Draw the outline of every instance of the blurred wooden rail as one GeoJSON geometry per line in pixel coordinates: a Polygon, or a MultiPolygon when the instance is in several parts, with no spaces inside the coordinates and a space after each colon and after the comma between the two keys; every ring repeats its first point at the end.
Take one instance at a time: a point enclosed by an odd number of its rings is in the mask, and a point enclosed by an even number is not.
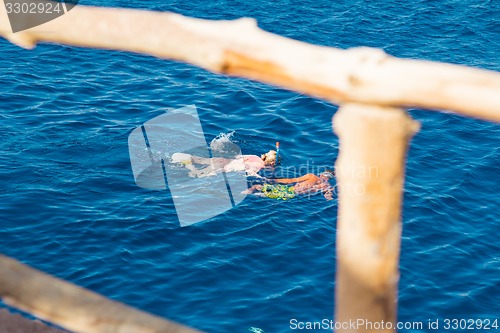
{"type": "Polygon", "coordinates": [[[255,20],[247,18],[231,21],[212,21],[185,17],[177,14],[125,9],[78,6],[63,16],[40,26],[14,34],[11,30],[3,4],[4,0],[0,0],[0,35],[23,47],[31,48],[38,42],[53,42],[79,46],[131,51],[191,63],[215,72],[246,77],[288,88],[325,99],[337,104],[348,102],[400,107],[417,107],[429,109],[447,110],[469,116],[500,122],[500,73],[454,65],[425,61],[397,59],[389,56],[381,50],[366,48],[344,50],[308,44],[265,32],[257,27],[255,20]]]}
{"type": "MultiPolygon", "coordinates": [[[[419,125],[408,116],[402,108],[415,107],[433,110],[447,110],[462,115],[500,122],[500,73],[450,64],[394,58],[377,49],[359,48],[344,50],[308,44],[272,34],[259,29],[253,19],[246,18],[233,21],[211,21],[184,17],[176,14],[124,9],[77,6],[67,14],[43,25],[15,34],[11,33],[5,8],[0,0],[0,35],[25,48],[32,48],[39,42],[52,42],[78,46],[130,51],[191,63],[211,71],[258,80],[318,97],[341,106],[333,120],[335,132],[339,135],[340,151],[336,166],[338,184],[340,189],[337,228],[337,270],[335,300],[335,321],[342,323],[358,319],[395,324],[397,316],[397,286],[399,279],[402,191],[404,182],[405,158],[410,139],[419,130],[419,125]],[[350,172],[349,168],[369,170],[375,167],[378,171],[376,177],[368,177],[350,172]],[[351,192],[354,187],[362,192],[351,192]]],[[[0,296],[18,307],[76,332],[191,332],[195,331],[138,311],[37,272],[4,257],[0,257],[0,296]]],[[[338,332],[370,332],[368,327],[342,328],[338,332]]],[[[378,332],[394,332],[396,327],[387,325],[378,332]]]]}
{"type": "Polygon", "coordinates": [[[33,269],[5,256],[0,255],[0,297],[8,304],[23,310],[43,319],[50,321],[74,332],[84,332],[107,333],[115,332],[158,333],[201,333],[199,331],[183,326],[105,298],[97,294],[33,269]]]}

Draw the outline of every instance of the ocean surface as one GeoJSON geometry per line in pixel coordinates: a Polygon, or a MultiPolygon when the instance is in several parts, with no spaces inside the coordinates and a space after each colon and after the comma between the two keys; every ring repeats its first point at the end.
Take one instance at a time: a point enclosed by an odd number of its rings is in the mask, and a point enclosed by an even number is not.
{"type": "MultiPolygon", "coordinates": [[[[28,51],[0,39],[0,252],[54,275],[149,312],[210,332],[227,333],[246,332],[254,326],[268,333],[291,332],[290,320],[317,321],[334,318],[336,200],[327,201],[321,196],[280,201],[250,196],[235,208],[201,223],[180,228],[170,192],[142,189],[135,184],[131,167],[127,139],[134,128],[170,109],[196,104],[207,142],[226,134],[247,154],[262,154],[281,141],[284,167],[300,169],[311,165],[332,168],[338,153],[338,138],[332,133],[331,119],[338,107],[307,96],[239,78],[229,78],[184,64],[130,53],[44,44],[28,51]]],[[[410,110],[411,115],[423,125],[413,140],[408,154],[403,213],[399,321],[423,321],[451,318],[500,319],[500,125],[439,112],[410,110]]],[[[175,12],[194,17],[217,19],[256,18],[261,29],[307,42],[341,48],[364,46],[381,48],[393,56],[441,61],[500,71],[500,0],[332,1],[328,0],[184,1],[103,1],[84,1],[80,4],[136,8],[175,12]]]]}

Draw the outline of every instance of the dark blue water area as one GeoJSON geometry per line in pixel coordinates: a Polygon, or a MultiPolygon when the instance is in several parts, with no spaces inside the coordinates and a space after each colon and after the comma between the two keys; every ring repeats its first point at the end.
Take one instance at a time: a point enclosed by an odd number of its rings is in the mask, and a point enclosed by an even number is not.
{"type": "MultiPolygon", "coordinates": [[[[331,131],[331,119],[338,107],[316,99],[247,80],[216,75],[188,65],[135,54],[43,44],[28,52],[0,39],[0,125],[0,252],[47,272],[133,306],[211,332],[247,332],[250,327],[260,327],[266,332],[290,332],[289,320],[317,321],[334,316],[336,203],[319,196],[280,201],[250,196],[235,208],[199,224],[180,228],[170,192],[141,189],[134,183],[127,142],[132,129],[172,108],[196,104],[208,142],[221,133],[230,133],[245,154],[262,154],[281,141],[284,167],[305,170],[312,165],[331,168],[337,156],[338,139],[331,131]]],[[[410,114],[423,125],[419,133],[413,138],[408,155],[404,202],[399,303],[399,321],[423,321],[450,318],[500,318],[500,125],[439,112],[409,110],[410,114]]],[[[207,3],[198,0],[165,2],[139,1],[81,1],[86,4],[170,11],[201,18],[233,19],[245,16],[256,18],[263,29],[307,42],[342,48],[361,46],[378,47],[395,56],[441,61],[500,71],[500,4],[497,0],[391,1],[220,1],[207,3]]]]}

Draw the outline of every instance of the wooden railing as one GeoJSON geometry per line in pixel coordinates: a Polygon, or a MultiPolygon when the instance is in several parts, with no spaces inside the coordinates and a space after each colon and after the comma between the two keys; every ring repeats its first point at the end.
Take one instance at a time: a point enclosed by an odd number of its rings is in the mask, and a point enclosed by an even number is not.
{"type": "MultiPolygon", "coordinates": [[[[130,51],[191,63],[214,72],[250,78],[315,96],[341,106],[333,119],[334,129],[340,140],[340,153],[336,163],[337,181],[340,189],[337,227],[337,267],[335,305],[335,321],[340,323],[361,318],[376,322],[395,322],[397,313],[397,287],[399,276],[402,192],[404,181],[405,158],[409,141],[419,128],[419,124],[410,118],[402,108],[415,107],[431,110],[446,110],[467,116],[500,122],[500,73],[441,63],[394,58],[377,49],[363,48],[343,50],[313,45],[278,36],[259,29],[253,19],[241,19],[233,21],[211,21],[184,17],[176,14],[135,10],[78,6],[63,16],[38,27],[14,34],[10,30],[4,5],[0,5],[0,34],[19,46],[30,48],[41,42],[54,42],[78,46],[130,51]],[[363,177],[363,173],[349,172],[351,168],[377,169],[377,177],[363,177]],[[364,191],[348,191],[360,187],[364,191]]],[[[0,262],[0,296],[8,299],[19,307],[76,332],[110,332],[101,326],[91,324],[111,322],[128,329],[143,325],[137,332],[188,332],[192,331],[130,309],[75,288],[23,267],[25,283],[17,284],[18,275],[9,273],[17,264],[3,257],[0,262]],[[28,295],[39,294],[43,301],[37,302],[24,295],[26,285],[31,286],[28,295]],[[90,305],[93,301],[106,303],[107,312],[90,305]],[[73,302],[68,302],[60,289],[73,294],[73,302]],[[45,284],[37,283],[38,278],[45,280],[45,284]]],[[[359,326],[355,331],[362,332],[368,329],[359,326]]],[[[349,332],[348,328],[337,331],[349,332]]]]}
{"type": "Polygon", "coordinates": [[[0,254],[0,295],[7,304],[20,309],[72,331],[77,332],[94,332],[103,333],[107,332],[168,333],[197,333],[201,332],[138,310],[114,301],[107,299],[102,296],[36,270],[0,254]]]}

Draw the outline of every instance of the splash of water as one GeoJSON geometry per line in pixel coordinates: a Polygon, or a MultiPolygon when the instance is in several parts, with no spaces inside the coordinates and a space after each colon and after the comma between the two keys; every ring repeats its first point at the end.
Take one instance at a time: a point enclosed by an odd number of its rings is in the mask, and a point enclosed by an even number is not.
{"type": "Polygon", "coordinates": [[[211,141],[210,146],[212,152],[225,153],[235,152],[235,148],[237,147],[233,141],[232,140],[233,137],[235,132],[231,131],[232,132],[225,133],[221,133],[218,135],[211,141]]]}

